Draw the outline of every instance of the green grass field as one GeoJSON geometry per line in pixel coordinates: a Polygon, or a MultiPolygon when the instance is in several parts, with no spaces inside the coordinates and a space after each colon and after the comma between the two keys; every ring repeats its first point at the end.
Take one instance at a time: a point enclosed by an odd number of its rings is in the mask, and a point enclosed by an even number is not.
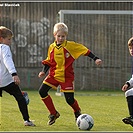
{"type": "MultiPolygon", "coordinates": [[[[51,126],[47,125],[48,117],[49,113],[45,106],[41,100],[37,91],[33,90],[35,91],[27,91],[29,95],[30,100],[30,104],[28,105],[29,109],[30,119],[33,120],[36,125],[36,127],[25,127],[23,124],[23,120],[21,115],[19,111],[18,110],[17,104],[13,97],[8,94],[4,92],[0,102],[1,106],[1,113],[0,117],[1,121],[1,126],[0,130],[3,131],[55,131],[53,132],[65,131],[70,132],[68,131],[82,132],[82,131],[78,129],[75,123],[74,115],[73,114],[73,110],[67,105],[63,96],[57,96],[55,95],[55,91],[50,91],[49,93],[53,99],[55,105],[57,110],[60,112],[60,118],[56,120],[56,123],[52,125],[51,126]]],[[[93,117],[94,121],[94,125],[91,131],[133,131],[133,127],[125,124],[120,120],[124,117],[128,116],[128,112],[126,100],[124,96],[124,93],[120,91],[118,92],[106,92],[78,91],[76,92],[75,93],[75,97],[78,101],[83,113],[85,113],[89,114],[93,117]]]]}

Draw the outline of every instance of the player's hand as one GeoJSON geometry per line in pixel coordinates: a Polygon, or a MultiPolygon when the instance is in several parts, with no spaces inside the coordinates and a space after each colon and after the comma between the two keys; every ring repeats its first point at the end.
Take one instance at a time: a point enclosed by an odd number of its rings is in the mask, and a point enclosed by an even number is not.
{"type": "Polygon", "coordinates": [[[45,72],[40,72],[38,75],[39,78],[43,77],[44,75],[45,77],[45,72]]]}
{"type": "Polygon", "coordinates": [[[102,64],[102,60],[100,59],[98,59],[95,61],[96,65],[100,66],[102,64]]]}
{"type": "Polygon", "coordinates": [[[122,91],[124,91],[124,92],[128,89],[128,85],[126,83],[124,86],[123,84],[122,91]]]}
{"type": "Polygon", "coordinates": [[[16,74],[14,77],[13,75],[13,79],[15,83],[15,84],[19,85],[20,84],[20,80],[18,76],[16,74]]]}

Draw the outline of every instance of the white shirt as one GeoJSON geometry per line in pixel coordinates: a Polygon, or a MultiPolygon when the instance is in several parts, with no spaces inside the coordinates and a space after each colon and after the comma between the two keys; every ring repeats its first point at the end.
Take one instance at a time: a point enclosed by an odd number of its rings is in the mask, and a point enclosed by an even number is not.
{"type": "Polygon", "coordinates": [[[17,73],[12,57],[12,54],[9,46],[4,44],[0,44],[0,87],[4,87],[8,85],[13,82],[14,82],[11,74],[13,73],[17,73]]]}
{"type": "Polygon", "coordinates": [[[130,87],[133,87],[133,74],[132,77],[127,81],[128,83],[129,81],[130,87]]]}

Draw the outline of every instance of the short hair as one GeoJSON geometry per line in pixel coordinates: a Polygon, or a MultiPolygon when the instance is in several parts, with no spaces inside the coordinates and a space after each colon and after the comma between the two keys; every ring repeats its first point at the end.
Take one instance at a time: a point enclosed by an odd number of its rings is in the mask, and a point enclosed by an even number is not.
{"type": "Polygon", "coordinates": [[[68,32],[68,28],[67,25],[62,22],[58,22],[60,23],[57,23],[54,25],[53,34],[56,35],[58,31],[63,31],[67,36],[68,32]]]}
{"type": "Polygon", "coordinates": [[[0,26],[0,37],[6,38],[7,37],[13,37],[13,32],[11,30],[4,26],[0,26]]]}

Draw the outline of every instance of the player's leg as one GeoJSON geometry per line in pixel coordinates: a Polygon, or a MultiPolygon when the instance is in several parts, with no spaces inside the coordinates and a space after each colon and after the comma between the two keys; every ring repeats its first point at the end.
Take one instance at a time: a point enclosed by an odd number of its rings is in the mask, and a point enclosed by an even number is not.
{"type": "Polygon", "coordinates": [[[133,126],[133,88],[131,89],[130,89],[125,92],[125,96],[127,101],[128,111],[129,109],[129,114],[130,116],[122,119],[122,121],[126,124],[131,124],[129,125],[133,126]]]}
{"type": "Polygon", "coordinates": [[[23,96],[19,87],[19,86],[14,83],[12,83],[10,84],[3,89],[4,90],[11,95],[13,95],[16,100],[18,104],[19,109],[23,117],[24,121],[24,125],[27,126],[36,126],[32,123],[33,122],[29,120],[28,108],[24,97],[23,96]]]}
{"type": "Polygon", "coordinates": [[[57,110],[56,110],[54,105],[52,99],[48,93],[48,92],[51,88],[51,87],[43,83],[42,84],[39,89],[39,93],[41,97],[42,100],[46,106],[50,113],[49,118],[48,124],[51,125],[54,123],[55,123],[55,121],[60,115],[57,110]]]}
{"type": "Polygon", "coordinates": [[[75,117],[75,121],[77,119],[80,114],[81,116],[81,110],[77,101],[74,97],[74,92],[64,92],[65,99],[67,103],[71,106],[74,112],[75,117]]]}

